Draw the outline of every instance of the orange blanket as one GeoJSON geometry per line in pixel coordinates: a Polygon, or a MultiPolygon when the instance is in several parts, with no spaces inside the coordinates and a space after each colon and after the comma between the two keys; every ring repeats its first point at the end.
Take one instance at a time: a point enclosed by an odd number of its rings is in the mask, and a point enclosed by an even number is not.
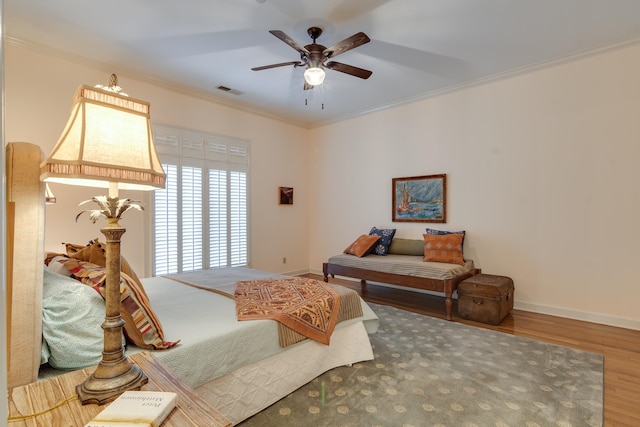
{"type": "Polygon", "coordinates": [[[329,345],[330,337],[337,323],[340,306],[340,296],[336,291],[324,282],[313,279],[297,277],[290,278],[238,281],[234,295],[238,320],[274,319],[296,332],[314,340],[329,345]]]}

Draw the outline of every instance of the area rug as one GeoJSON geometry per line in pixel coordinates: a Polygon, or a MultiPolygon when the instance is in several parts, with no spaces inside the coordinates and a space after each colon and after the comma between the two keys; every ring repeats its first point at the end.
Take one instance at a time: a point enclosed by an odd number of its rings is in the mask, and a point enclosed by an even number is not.
{"type": "Polygon", "coordinates": [[[417,314],[382,305],[369,303],[381,320],[378,332],[370,336],[375,356],[374,360],[331,370],[241,424],[242,427],[269,426],[307,426],[356,427],[369,426],[436,427],[461,426],[534,427],[555,426],[566,427],[603,425],[603,356],[417,314]]]}

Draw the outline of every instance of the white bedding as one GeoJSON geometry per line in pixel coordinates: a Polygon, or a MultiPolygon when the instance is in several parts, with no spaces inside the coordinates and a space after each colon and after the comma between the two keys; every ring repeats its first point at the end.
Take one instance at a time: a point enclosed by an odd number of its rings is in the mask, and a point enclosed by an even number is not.
{"type": "MultiPolygon", "coordinates": [[[[142,280],[152,306],[162,324],[167,341],[181,340],[180,344],[172,349],[152,352],[162,363],[190,386],[194,388],[226,374],[240,367],[288,351],[279,346],[277,324],[274,320],[237,321],[234,300],[216,293],[191,286],[163,277],[155,277],[142,280]]],[[[274,277],[278,275],[245,268],[216,269],[215,280],[220,284],[228,283],[232,285],[238,280],[274,277]]],[[[378,319],[371,309],[362,300],[363,317],[339,323],[336,330],[351,324],[363,321],[368,334],[377,331],[378,319]]],[[[127,349],[127,355],[142,350],[130,345],[127,349]]],[[[298,346],[303,343],[299,343],[289,347],[298,346]]]]}
{"type": "MultiPolygon", "coordinates": [[[[169,370],[194,389],[204,399],[235,425],[262,410],[332,368],[374,359],[368,334],[378,331],[378,317],[361,298],[363,316],[339,323],[332,334],[329,346],[307,339],[284,348],[279,345],[277,323],[273,320],[236,321],[235,300],[226,296],[164,277],[141,279],[151,304],[163,327],[165,340],[182,340],[176,347],[152,352],[169,370]]],[[[204,272],[186,273],[180,277],[224,288],[226,292],[233,291],[237,281],[283,276],[252,269],[235,267],[211,270],[212,276],[203,279],[204,272]]],[[[42,364],[39,375],[40,379],[65,373],[42,364]]],[[[129,344],[125,354],[130,355],[144,350],[129,344]]]]}
{"type": "Polygon", "coordinates": [[[334,330],[329,347],[309,339],[289,348],[286,353],[280,353],[265,359],[241,367],[226,375],[209,382],[197,388],[196,392],[202,396],[225,417],[232,421],[234,425],[257,413],[306,384],[323,373],[336,367],[349,365],[374,358],[368,335],[362,322],[356,322],[334,330]]]}

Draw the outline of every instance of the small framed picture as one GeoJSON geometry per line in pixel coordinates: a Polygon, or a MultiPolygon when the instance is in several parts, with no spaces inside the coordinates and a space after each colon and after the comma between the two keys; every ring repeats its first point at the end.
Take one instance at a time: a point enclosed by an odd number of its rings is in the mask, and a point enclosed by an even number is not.
{"type": "Polygon", "coordinates": [[[293,188],[291,187],[279,187],[279,204],[284,205],[292,205],[293,203],[293,188]]]}
{"type": "Polygon", "coordinates": [[[401,178],[392,178],[392,221],[397,222],[421,222],[446,223],[446,192],[446,174],[401,178]]]}

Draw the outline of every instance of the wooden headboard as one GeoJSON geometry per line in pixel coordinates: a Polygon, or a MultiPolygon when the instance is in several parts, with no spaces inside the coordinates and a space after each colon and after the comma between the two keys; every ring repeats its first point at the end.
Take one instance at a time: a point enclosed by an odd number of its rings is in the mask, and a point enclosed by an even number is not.
{"type": "Polygon", "coordinates": [[[44,249],[45,205],[44,184],[39,180],[41,163],[43,159],[43,153],[39,146],[30,143],[14,142],[6,145],[6,163],[7,237],[7,311],[8,316],[7,329],[8,367],[7,383],[9,388],[37,381],[40,362],[42,335],[42,292],[44,249]],[[14,235],[9,235],[12,229],[14,235]]]}

